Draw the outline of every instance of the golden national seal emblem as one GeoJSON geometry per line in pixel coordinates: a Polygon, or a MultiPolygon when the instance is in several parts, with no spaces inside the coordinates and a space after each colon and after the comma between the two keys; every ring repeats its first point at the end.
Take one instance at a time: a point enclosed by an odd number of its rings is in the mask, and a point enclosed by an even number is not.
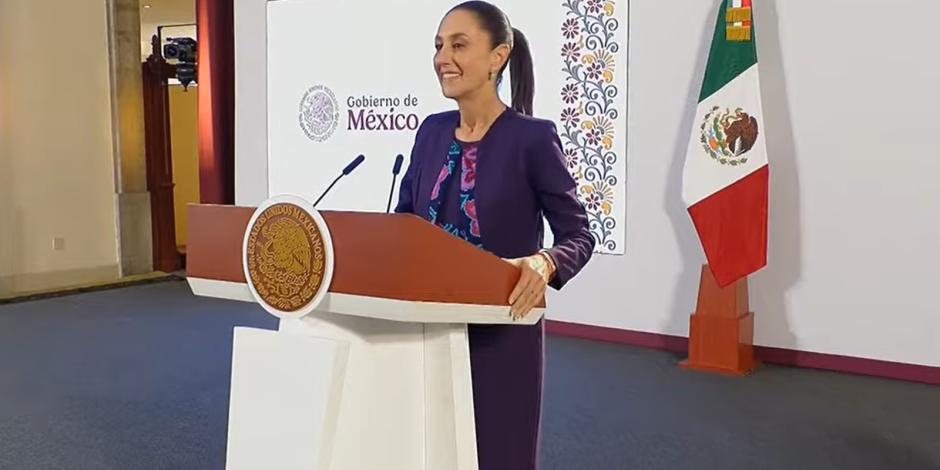
{"type": "Polygon", "coordinates": [[[327,272],[329,267],[328,252],[328,234],[324,235],[323,224],[308,210],[300,205],[289,202],[276,202],[258,210],[255,214],[246,234],[244,258],[246,274],[252,289],[268,310],[275,309],[274,313],[302,315],[310,312],[302,312],[315,301],[328,286],[327,272]]]}

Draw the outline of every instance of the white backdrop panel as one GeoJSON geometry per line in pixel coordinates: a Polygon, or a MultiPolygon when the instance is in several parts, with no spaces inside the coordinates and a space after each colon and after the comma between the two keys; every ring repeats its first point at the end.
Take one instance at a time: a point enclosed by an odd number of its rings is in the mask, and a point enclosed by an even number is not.
{"type": "MultiPolygon", "coordinates": [[[[281,0],[268,2],[267,34],[269,195],[291,193],[314,200],[358,153],[366,155],[366,162],[331,191],[318,208],[384,212],[391,183],[391,167],[397,153],[409,157],[417,125],[429,114],[455,108],[455,104],[442,96],[432,67],[434,35],[444,13],[456,3],[449,0],[388,0],[364,2],[338,2],[322,0],[281,0]]],[[[542,0],[508,0],[496,2],[530,39],[536,74],[535,116],[555,121],[581,196],[588,209],[600,252],[623,253],[625,215],[627,35],[626,2],[575,0],[547,3],[542,0]]],[[[509,74],[500,94],[509,103],[509,74]]]]}

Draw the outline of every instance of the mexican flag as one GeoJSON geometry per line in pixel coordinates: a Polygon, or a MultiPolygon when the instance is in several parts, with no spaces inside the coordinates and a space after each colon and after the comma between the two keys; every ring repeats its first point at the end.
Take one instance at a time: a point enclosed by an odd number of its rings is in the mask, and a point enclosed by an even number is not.
{"type": "Polygon", "coordinates": [[[685,161],[683,179],[683,197],[703,247],[711,270],[720,286],[725,286],[766,266],[768,203],[768,163],[764,134],[754,27],[750,0],[726,0],[721,3],[685,161]]]}

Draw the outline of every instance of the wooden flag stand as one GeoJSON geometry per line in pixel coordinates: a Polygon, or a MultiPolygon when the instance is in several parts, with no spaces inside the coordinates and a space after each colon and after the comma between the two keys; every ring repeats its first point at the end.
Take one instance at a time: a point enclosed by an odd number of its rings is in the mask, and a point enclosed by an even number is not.
{"type": "Polygon", "coordinates": [[[681,361],[680,366],[690,369],[738,375],[747,375],[757,366],[753,354],[753,312],[749,312],[747,279],[743,278],[723,288],[719,287],[708,265],[702,265],[697,305],[695,313],[690,316],[689,353],[688,359],[681,361]]]}

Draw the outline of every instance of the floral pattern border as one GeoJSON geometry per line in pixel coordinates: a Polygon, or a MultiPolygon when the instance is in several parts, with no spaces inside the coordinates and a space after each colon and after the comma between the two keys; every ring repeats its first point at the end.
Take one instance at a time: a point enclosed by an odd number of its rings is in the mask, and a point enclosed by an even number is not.
{"type": "Polygon", "coordinates": [[[621,92],[614,79],[619,75],[615,58],[621,46],[614,38],[621,24],[615,17],[616,0],[565,0],[561,5],[567,10],[560,30],[564,39],[561,53],[565,83],[561,89],[562,108],[560,119],[564,129],[560,134],[568,168],[576,180],[580,199],[587,209],[591,231],[595,238],[598,252],[618,252],[622,242],[614,238],[614,230],[622,223],[616,216],[615,206],[624,202],[615,199],[617,186],[623,183],[615,172],[620,155],[615,152],[615,142],[626,137],[617,133],[624,126],[617,126],[621,111],[614,103],[621,92]]]}

